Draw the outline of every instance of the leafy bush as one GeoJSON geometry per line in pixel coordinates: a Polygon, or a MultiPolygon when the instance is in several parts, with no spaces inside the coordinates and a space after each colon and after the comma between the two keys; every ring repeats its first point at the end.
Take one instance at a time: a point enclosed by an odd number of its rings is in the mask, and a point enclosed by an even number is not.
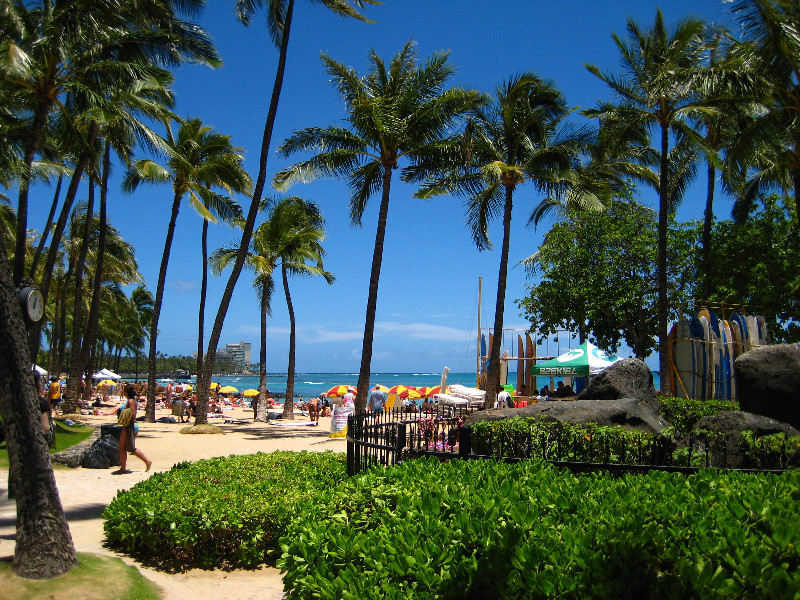
{"type": "Polygon", "coordinates": [[[536,457],[551,461],[596,462],[619,464],[660,464],[664,462],[672,448],[669,440],[661,436],[615,426],[599,426],[595,424],[577,425],[562,421],[539,417],[513,418],[491,421],[480,421],[472,426],[472,447],[474,453],[501,457],[524,458],[536,457]]]}
{"type": "Polygon", "coordinates": [[[303,511],[303,501],[314,498],[318,491],[338,485],[346,475],[345,454],[330,452],[276,452],[211,459],[177,464],[168,472],[155,474],[127,491],[120,491],[103,513],[106,538],[111,545],[135,556],[174,568],[193,567],[254,567],[277,557],[279,538],[296,511],[303,511]]]}
{"type": "Polygon", "coordinates": [[[800,499],[800,473],[753,475],[705,470],[689,477],[661,472],[615,478],[600,473],[577,477],[536,460],[507,464],[488,460],[443,462],[421,459],[384,469],[367,471],[324,493],[321,500],[333,513],[326,520],[294,519],[281,539],[283,554],[278,564],[285,573],[284,586],[289,598],[416,598],[705,598],[795,598],[800,585],[800,530],[796,526],[796,508],[800,499]]]}
{"type": "Polygon", "coordinates": [[[786,436],[783,432],[756,437],[752,431],[742,431],[740,435],[740,443],[750,467],[764,469],[783,469],[787,468],[786,460],[796,453],[800,452],[800,436],[786,436]]]}
{"type": "Polygon", "coordinates": [[[659,413],[672,424],[678,436],[687,436],[696,422],[704,417],[724,411],[739,410],[739,403],[725,400],[702,400],[662,397],[659,401],[659,413]]]}

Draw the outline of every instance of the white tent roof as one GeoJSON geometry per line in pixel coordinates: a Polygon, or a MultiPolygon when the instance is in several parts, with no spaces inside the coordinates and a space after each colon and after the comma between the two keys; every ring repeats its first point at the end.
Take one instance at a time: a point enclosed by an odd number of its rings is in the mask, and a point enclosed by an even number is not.
{"type": "Polygon", "coordinates": [[[34,365],[34,369],[41,375],[47,375],[48,373],[48,371],[37,365],[34,365]]]}
{"type": "Polygon", "coordinates": [[[107,369],[104,368],[94,374],[93,379],[109,379],[116,380],[121,379],[121,376],[107,369]]]}

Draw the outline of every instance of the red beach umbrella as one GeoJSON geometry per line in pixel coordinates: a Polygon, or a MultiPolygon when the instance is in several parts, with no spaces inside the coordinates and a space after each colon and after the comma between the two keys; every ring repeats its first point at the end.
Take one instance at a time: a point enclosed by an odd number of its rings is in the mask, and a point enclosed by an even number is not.
{"type": "Polygon", "coordinates": [[[327,396],[332,397],[343,396],[348,393],[356,393],[356,388],[352,386],[344,385],[338,385],[331,388],[326,394],[327,396]]]}
{"type": "MultiPolygon", "coordinates": [[[[441,385],[437,385],[437,386],[427,388],[427,391],[425,397],[429,398],[436,394],[438,394],[442,393],[441,389],[441,385]]],[[[446,387],[444,393],[448,393],[450,389],[446,387]]]]}

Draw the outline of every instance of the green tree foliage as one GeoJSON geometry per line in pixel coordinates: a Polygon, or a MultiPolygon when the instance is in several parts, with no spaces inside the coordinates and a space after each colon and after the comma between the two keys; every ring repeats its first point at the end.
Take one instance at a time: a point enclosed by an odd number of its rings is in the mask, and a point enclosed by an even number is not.
{"type": "Polygon", "coordinates": [[[716,223],[712,232],[712,246],[709,277],[712,291],[708,301],[724,304],[748,304],[765,317],[774,342],[800,342],[800,323],[797,318],[800,313],[800,241],[792,232],[797,219],[792,214],[794,206],[793,198],[775,195],[764,199],[764,209],[750,215],[746,221],[738,222],[728,220],[716,223]]]}
{"type": "MultiPolygon", "coordinates": [[[[526,262],[530,272],[539,276],[539,281],[528,286],[529,296],[516,301],[525,316],[540,333],[547,334],[559,329],[587,331],[590,338],[603,348],[615,351],[623,340],[640,359],[648,356],[657,345],[657,242],[656,229],[657,213],[635,202],[615,201],[602,213],[568,210],[565,220],[554,225],[545,237],[539,251],[526,262]]],[[[682,226],[671,220],[668,232],[669,248],[668,298],[673,319],[678,313],[678,309],[689,305],[694,287],[694,243],[697,232],[693,226],[682,226]]]]}

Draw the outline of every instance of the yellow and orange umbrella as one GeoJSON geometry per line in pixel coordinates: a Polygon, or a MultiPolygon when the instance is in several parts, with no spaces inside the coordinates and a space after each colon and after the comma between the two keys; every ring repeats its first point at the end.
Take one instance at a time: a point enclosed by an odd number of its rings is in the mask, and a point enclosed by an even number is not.
{"type": "Polygon", "coordinates": [[[226,386],[219,389],[218,392],[222,394],[229,394],[238,393],[239,390],[236,387],[232,386],[226,386]]]}
{"type": "Polygon", "coordinates": [[[371,390],[377,390],[385,393],[389,392],[389,388],[380,384],[378,384],[372,387],[371,390]]]}
{"type": "Polygon", "coordinates": [[[401,398],[418,399],[423,398],[419,391],[415,389],[408,389],[400,394],[401,398]]]}
{"type": "Polygon", "coordinates": [[[449,393],[449,389],[450,388],[446,387],[444,392],[441,391],[441,385],[436,386],[427,388],[425,397],[429,398],[436,394],[445,393],[449,393]]]}
{"type": "Polygon", "coordinates": [[[244,390],[243,395],[245,397],[253,397],[259,395],[259,390],[255,389],[246,389],[248,390],[244,390]]]}
{"type": "Polygon", "coordinates": [[[390,393],[400,394],[410,389],[414,389],[413,386],[395,385],[389,390],[389,394],[390,393]]]}
{"type": "Polygon", "coordinates": [[[327,396],[332,397],[343,396],[348,393],[356,393],[356,388],[352,386],[344,385],[338,385],[331,388],[326,394],[327,396]]]}

